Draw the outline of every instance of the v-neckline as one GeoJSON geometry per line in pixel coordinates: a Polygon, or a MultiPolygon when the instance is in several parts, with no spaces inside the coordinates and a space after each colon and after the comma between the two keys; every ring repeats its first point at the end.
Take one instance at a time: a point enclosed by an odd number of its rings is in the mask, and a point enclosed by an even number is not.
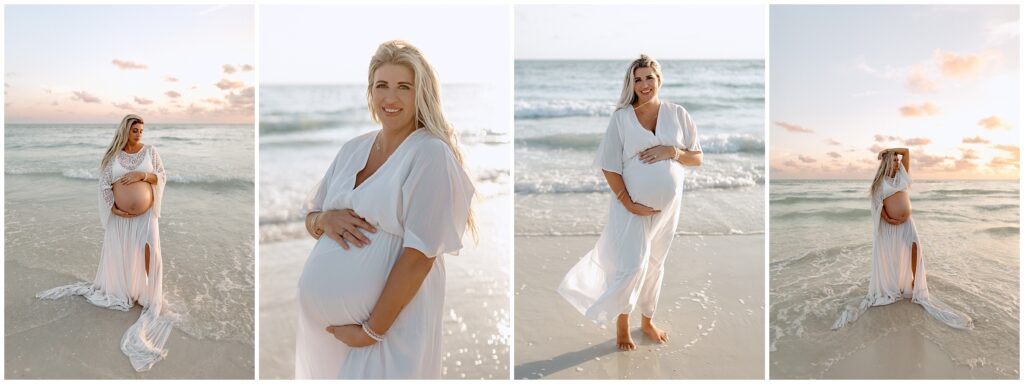
{"type": "Polygon", "coordinates": [[[634,120],[641,129],[649,133],[653,136],[657,136],[658,129],[661,121],[661,112],[664,105],[663,101],[659,103],[654,129],[652,130],[646,128],[639,119],[639,117],[635,108],[632,111],[632,115],[634,118],[634,120]]]}
{"type": "Polygon", "coordinates": [[[376,134],[373,140],[371,140],[363,158],[363,164],[356,172],[353,177],[353,186],[351,191],[355,191],[366,184],[378,174],[391,160],[394,156],[410,139],[414,135],[421,129],[417,128],[404,139],[376,170],[360,183],[358,183],[358,174],[365,169],[369,161],[369,157],[372,152],[373,144],[378,138],[376,134]]]}

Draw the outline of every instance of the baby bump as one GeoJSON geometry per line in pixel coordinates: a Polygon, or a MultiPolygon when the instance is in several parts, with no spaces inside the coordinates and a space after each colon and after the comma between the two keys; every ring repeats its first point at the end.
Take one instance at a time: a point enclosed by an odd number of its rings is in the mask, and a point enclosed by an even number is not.
{"type": "Polygon", "coordinates": [[[401,250],[402,238],[385,232],[379,230],[378,234],[365,233],[372,243],[362,248],[352,246],[346,251],[336,242],[325,235],[319,240],[307,260],[299,280],[298,294],[300,307],[312,319],[317,319],[325,325],[339,325],[359,323],[367,319],[380,295],[389,272],[401,250]]]}
{"type": "Polygon", "coordinates": [[[891,218],[901,220],[908,218],[911,214],[911,204],[909,194],[904,191],[899,191],[888,197],[883,200],[883,209],[885,209],[887,215],[891,218]]]}
{"type": "Polygon", "coordinates": [[[119,183],[112,184],[112,191],[117,208],[123,211],[133,214],[140,214],[145,212],[152,206],[154,197],[152,187],[150,183],[140,181],[126,185],[119,183]]]}
{"type": "Polygon", "coordinates": [[[682,191],[684,178],[681,166],[671,160],[664,160],[649,164],[643,163],[637,155],[626,162],[623,171],[623,179],[628,192],[634,202],[659,210],[663,209],[669,205],[678,195],[682,191]]]}

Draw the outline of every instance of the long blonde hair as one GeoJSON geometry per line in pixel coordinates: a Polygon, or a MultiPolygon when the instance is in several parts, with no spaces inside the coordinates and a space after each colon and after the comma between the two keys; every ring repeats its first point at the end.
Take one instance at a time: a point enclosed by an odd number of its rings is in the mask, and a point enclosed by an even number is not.
{"type": "MultiPolygon", "coordinates": [[[[391,40],[381,43],[369,64],[367,89],[366,94],[368,107],[374,122],[381,124],[377,109],[373,105],[372,91],[375,71],[385,64],[400,65],[410,69],[414,73],[415,111],[417,128],[422,128],[448,145],[459,164],[466,169],[459,146],[457,133],[444,115],[440,99],[440,85],[436,72],[419,50],[410,43],[402,40],[391,40]]],[[[472,207],[469,208],[467,224],[473,237],[477,240],[477,231],[472,207]]]]}
{"type": "Polygon", "coordinates": [[[99,166],[101,171],[105,168],[124,146],[127,144],[129,132],[132,126],[137,123],[141,123],[144,124],[144,120],[140,116],[132,114],[127,114],[122,120],[115,133],[115,135],[104,155],[99,166]]]}
{"type": "Polygon", "coordinates": [[[870,194],[873,198],[877,194],[882,182],[892,173],[896,170],[898,166],[894,166],[894,159],[896,159],[897,154],[893,152],[885,152],[883,155],[870,189],[870,194]]]}
{"type": "Polygon", "coordinates": [[[661,67],[659,63],[654,59],[645,54],[641,54],[639,58],[633,61],[630,65],[625,75],[623,87],[619,100],[617,104],[617,109],[624,108],[630,106],[638,100],[638,95],[634,92],[633,80],[635,72],[638,68],[651,68],[657,78],[659,87],[663,83],[661,67]]]}

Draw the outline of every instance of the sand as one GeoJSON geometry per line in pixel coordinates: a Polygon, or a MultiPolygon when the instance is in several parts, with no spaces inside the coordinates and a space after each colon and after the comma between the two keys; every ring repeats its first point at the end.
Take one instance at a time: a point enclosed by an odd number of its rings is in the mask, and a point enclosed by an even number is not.
{"type": "MultiPolygon", "coordinates": [[[[510,253],[509,234],[511,230],[509,194],[491,197],[474,206],[480,235],[480,244],[473,244],[468,234],[464,241],[465,248],[456,256],[446,256],[446,288],[444,328],[444,352],[442,374],[445,379],[509,379],[509,354],[511,337],[509,285],[510,253]]],[[[260,365],[259,378],[264,379],[289,379],[294,377],[295,324],[297,317],[297,283],[306,259],[315,242],[311,238],[260,244],[260,365]]]]}
{"type": "Polygon", "coordinates": [[[669,343],[657,346],[639,332],[639,314],[633,315],[633,338],[638,344],[638,350],[623,353],[616,349],[613,328],[602,329],[577,312],[554,291],[567,270],[595,244],[597,236],[533,237],[516,237],[515,320],[515,379],[764,379],[764,235],[733,236],[677,236],[666,263],[666,273],[655,322],[669,332],[669,343]]]}

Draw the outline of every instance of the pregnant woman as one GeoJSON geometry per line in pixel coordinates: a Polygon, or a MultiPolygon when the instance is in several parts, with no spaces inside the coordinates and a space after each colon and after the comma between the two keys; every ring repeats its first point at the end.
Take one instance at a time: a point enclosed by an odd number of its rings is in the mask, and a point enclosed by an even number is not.
{"type": "Polygon", "coordinates": [[[911,183],[909,174],[910,164],[910,154],[907,148],[894,148],[881,151],[878,156],[880,164],[870,190],[872,207],[873,237],[872,267],[867,297],[856,308],[848,307],[832,326],[834,331],[855,320],[869,307],[889,304],[908,298],[924,307],[930,315],[952,327],[962,329],[972,329],[972,319],[967,315],[955,310],[936,298],[930,296],[927,285],[923,248],[911,215],[911,207],[908,189],[911,183]]]}
{"type": "Polygon", "coordinates": [[[369,64],[367,100],[372,118],[382,127],[344,143],[307,205],[306,228],[317,241],[307,260],[298,283],[299,318],[297,328],[295,375],[297,379],[440,379],[442,369],[442,325],[445,284],[444,255],[460,251],[466,227],[475,232],[470,205],[475,190],[464,168],[455,132],[442,113],[439,82],[435,72],[417,48],[404,41],[391,41],[381,44],[369,64]]]}
{"type": "Polygon", "coordinates": [[[636,346],[629,333],[629,316],[636,306],[640,308],[642,331],[657,343],[667,342],[667,333],[652,324],[664,273],[664,262],[672,242],[679,218],[684,176],[683,165],[698,166],[703,162],[695,125],[687,111],[681,106],[661,101],[657,96],[663,81],[660,64],[644,54],[628,67],[617,111],[613,112],[606,134],[599,147],[595,165],[600,167],[615,198],[610,203],[608,221],[594,248],[571,269],[560,284],[558,292],[585,316],[601,324],[609,323],[613,318],[617,320],[617,345],[620,350],[634,350],[636,346]]]}
{"type": "Polygon", "coordinates": [[[173,324],[166,316],[160,316],[163,303],[162,286],[162,264],[158,221],[166,179],[163,163],[155,147],[141,143],[144,126],[144,120],[136,115],[127,115],[122,120],[100,164],[99,199],[99,210],[101,222],[105,230],[98,269],[94,280],[55,288],[38,293],[37,298],[56,299],[71,295],[80,295],[96,306],[128,312],[137,301],[143,308],[140,318],[126,331],[121,340],[121,351],[128,356],[135,371],[147,371],[167,354],[164,346],[173,324]]]}

